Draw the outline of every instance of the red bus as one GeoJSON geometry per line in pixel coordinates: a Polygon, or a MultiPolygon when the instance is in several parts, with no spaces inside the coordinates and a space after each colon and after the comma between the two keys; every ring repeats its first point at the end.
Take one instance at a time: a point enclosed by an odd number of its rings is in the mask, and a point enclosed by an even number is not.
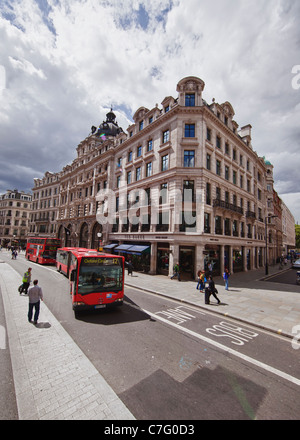
{"type": "Polygon", "coordinates": [[[61,239],[56,239],[44,237],[31,237],[27,239],[27,244],[25,256],[28,260],[36,262],[40,264],[56,264],[56,253],[57,249],[61,247],[61,239]]]}
{"type": "Polygon", "coordinates": [[[72,296],[72,304],[75,314],[80,311],[107,308],[113,306],[120,306],[123,304],[124,292],[124,257],[110,254],[100,253],[94,250],[79,248],[61,248],[59,254],[63,250],[68,253],[69,264],[67,268],[63,270],[69,273],[70,285],[70,292],[72,296]]]}

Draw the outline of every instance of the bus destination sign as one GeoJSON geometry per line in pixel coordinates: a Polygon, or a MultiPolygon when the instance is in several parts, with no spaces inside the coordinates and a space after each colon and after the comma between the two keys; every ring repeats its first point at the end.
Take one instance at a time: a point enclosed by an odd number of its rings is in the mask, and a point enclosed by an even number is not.
{"type": "Polygon", "coordinates": [[[83,264],[86,265],[96,266],[101,265],[120,265],[120,263],[121,259],[117,258],[112,258],[94,257],[91,257],[87,258],[83,258],[83,264]]]}

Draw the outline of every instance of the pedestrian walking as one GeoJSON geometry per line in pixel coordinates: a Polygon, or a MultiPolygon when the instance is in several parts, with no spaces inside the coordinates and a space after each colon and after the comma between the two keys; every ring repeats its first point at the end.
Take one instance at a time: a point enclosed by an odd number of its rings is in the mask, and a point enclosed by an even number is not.
{"type": "Polygon", "coordinates": [[[40,300],[44,301],[43,300],[43,295],[42,290],[40,286],[38,286],[38,280],[34,280],[33,285],[33,286],[29,288],[28,295],[29,299],[28,320],[30,322],[32,322],[33,309],[35,309],[34,320],[34,324],[36,325],[38,320],[40,309],[40,300]]]}
{"type": "Polygon", "coordinates": [[[230,290],[228,289],[229,285],[229,281],[230,273],[226,267],[223,275],[223,278],[225,282],[225,290],[230,290]]]}
{"type": "Polygon", "coordinates": [[[196,288],[197,291],[200,286],[201,282],[201,281],[200,277],[202,272],[200,269],[197,274],[197,278],[198,282],[196,288]]]}
{"type": "Polygon", "coordinates": [[[217,296],[216,293],[218,293],[217,288],[216,290],[215,284],[212,278],[212,276],[209,276],[208,286],[205,290],[205,304],[210,304],[210,297],[212,294],[217,301],[219,305],[221,302],[217,296]]]}
{"type": "Polygon", "coordinates": [[[21,295],[24,290],[26,295],[28,293],[28,289],[31,281],[31,272],[32,268],[28,268],[28,270],[24,273],[22,281],[23,283],[19,291],[20,295],[21,295]]]}
{"type": "Polygon", "coordinates": [[[11,258],[13,259],[17,259],[17,254],[18,256],[17,250],[13,249],[12,252],[11,258]]]}
{"type": "Polygon", "coordinates": [[[174,279],[172,278],[177,277],[179,282],[180,280],[181,282],[180,275],[180,271],[179,262],[178,262],[174,265],[173,270],[173,276],[172,274],[171,279],[174,279]]]}
{"type": "Polygon", "coordinates": [[[132,274],[130,275],[133,276],[133,265],[130,259],[127,264],[128,271],[128,275],[132,274]]]}
{"type": "Polygon", "coordinates": [[[200,288],[199,289],[202,293],[205,286],[205,280],[206,280],[205,276],[205,272],[200,270],[198,272],[198,283],[196,289],[200,288]]]}

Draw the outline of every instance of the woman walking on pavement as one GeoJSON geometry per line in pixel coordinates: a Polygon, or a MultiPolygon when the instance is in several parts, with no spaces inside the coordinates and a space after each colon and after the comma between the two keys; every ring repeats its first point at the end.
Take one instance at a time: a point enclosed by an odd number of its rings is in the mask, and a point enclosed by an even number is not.
{"type": "Polygon", "coordinates": [[[198,272],[198,283],[196,289],[198,290],[199,287],[200,292],[203,292],[203,290],[205,286],[205,272],[200,270],[198,272]]]}
{"type": "Polygon", "coordinates": [[[229,290],[228,287],[229,278],[230,274],[227,268],[225,268],[225,271],[223,275],[223,278],[225,282],[225,290],[229,290]]]}

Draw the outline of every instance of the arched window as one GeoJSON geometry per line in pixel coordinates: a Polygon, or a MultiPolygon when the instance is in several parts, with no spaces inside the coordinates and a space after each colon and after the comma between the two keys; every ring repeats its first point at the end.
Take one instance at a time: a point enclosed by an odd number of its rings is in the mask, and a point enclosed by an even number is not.
{"type": "Polygon", "coordinates": [[[79,247],[86,248],[88,248],[88,227],[87,223],[83,223],[83,224],[80,230],[80,238],[79,247]]]}

